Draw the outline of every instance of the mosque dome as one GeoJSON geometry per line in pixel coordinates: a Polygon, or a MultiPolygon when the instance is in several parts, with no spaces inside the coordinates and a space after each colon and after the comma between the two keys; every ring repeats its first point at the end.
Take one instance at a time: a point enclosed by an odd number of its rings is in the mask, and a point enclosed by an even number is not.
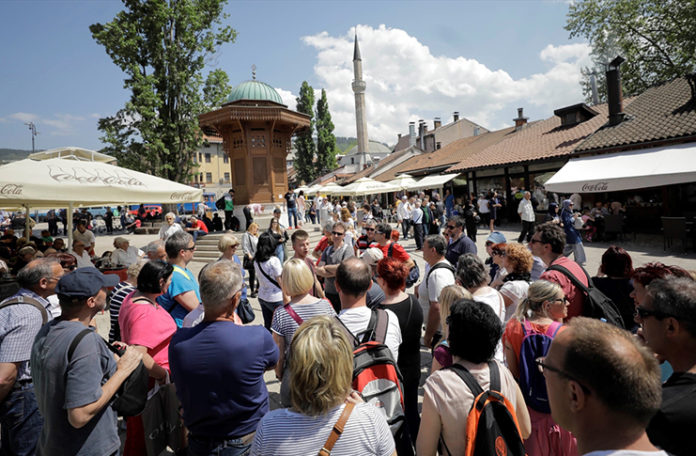
{"type": "MultiPolygon", "coordinates": [[[[379,142],[372,140],[368,140],[368,149],[367,153],[374,155],[387,155],[391,153],[391,149],[379,142]]],[[[350,149],[346,152],[346,156],[357,154],[358,150],[358,146],[356,145],[350,149]]]]}
{"type": "Polygon", "coordinates": [[[255,101],[268,101],[284,105],[283,100],[274,88],[263,82],[255,80],[249,80],[241,83],[234,88],[227,99],[226,103],[230,103],[244,100],[255,101]]]}

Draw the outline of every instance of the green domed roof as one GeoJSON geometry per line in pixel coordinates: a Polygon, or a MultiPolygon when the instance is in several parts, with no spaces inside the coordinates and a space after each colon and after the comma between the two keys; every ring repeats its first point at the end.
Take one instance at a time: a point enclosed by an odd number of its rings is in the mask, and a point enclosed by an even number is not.
{"type": "Polygon", "coordinates": [[[274,102],[279,104],[283,104],[282,99],[275,89],[269,85],[263,82],[255,80],[249,80],[241,83],[232,90],[227,100],[227,103],[243,100],[269,101],[274,102]]]}

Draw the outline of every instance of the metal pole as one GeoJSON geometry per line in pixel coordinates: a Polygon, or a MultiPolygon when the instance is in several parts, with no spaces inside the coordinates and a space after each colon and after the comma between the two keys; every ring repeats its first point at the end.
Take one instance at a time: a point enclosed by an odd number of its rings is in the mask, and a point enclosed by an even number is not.
{"type": "Polygon", "coordinates": [[[29,207],[28,205],[23,205],[25,209],[25,226],[24,235],[27,240],[28,243],[30,239],[31,232],[30,219],[31,221],[29,207]]]}
{"type": "Polygon", "coordinates": [[[68,238],[68,249],[72,251],[73,241],[73,202],[69,203],[67,212],[66,216],[67,220],[68,238]]]}

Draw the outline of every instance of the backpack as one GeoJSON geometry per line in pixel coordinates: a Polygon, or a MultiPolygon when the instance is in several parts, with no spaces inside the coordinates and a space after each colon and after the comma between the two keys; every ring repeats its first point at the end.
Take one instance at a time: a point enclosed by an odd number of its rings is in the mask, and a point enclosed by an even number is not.
{"type": "Polygon", "coordinates": [[[215,201],[215,206],[218,210],[222,210],[225,208],[225,204],[224,195],[222,197],[215,201]]]}
{"type": "MultiPolygon", "coordinates": [[[[465,456],[498,456],[502,455],[517,456],[525,456],[526,454],[514,408],[507,398],[500,393],[501,385],[500,374],[497,364],[493,361],[489,361],[490,379],[490,387],[489,391],[484,391],[472,374],[464,367],[458,364],[454,364],[446,368],[454,371],[465,383],[475,397],[472,407],[468,415],[466,425],[466,442],[465,456]]],[[[452,455],[441,437],[442,446],[447,450],[447,454],[452,455]]]]}
{"type": "Polygon", "coordinates": [[[436,263],[433,267],[431,267],[426,277],[426,287],[427,289],[429,285],[428,281],[430,276],[435,270],[443,268],[447,269],[451,271],[454,276],[456,272],[455,268],[448,263],[444,262],[438,262],[440,263],[436,263]]]}
{"type": "MultiPolygon", "coordinates": [[[[414,261],[414,266],[410,269],[409,274],[406,281],[406,287],[408,288],[412,286],[419,280],[420,276],[420,271],[418,266],[414,261]]],[[[387,256],[392,258],[393,247],[394,243],[393,242],[389,244],[387,256]]]]}
{"type": "Polygon", "coordinates": [[[560,322],[552,322],[548,327],[545,333],[541,333],[534,331],[529,321],[525,320],[522,324],[523,336],[520,353],[519,370],[519,384],[523,395],[528,406],[539,412],[549,414],[550,410],[546,385],[544,377],[536,365],[536,360],[545,357],[554,338],[562,325],[560,322]]]}
{"type": "Polygon", "coordinates": [[[588,286],[583,284],[568,270],[564,267],[559,265],[551,265],[546,271],[556,271],[560,272],[568,278],[578,289],[582,290],[584,297],[582,315],[591,318],[598,319],[623,329],[625,329],[623,318],[615,303],[608,297],[598,289],[594,287],[593,283],[589,275],[582,266],[579,266],[587,278],[588,286]]]}
{"type": "Polygon", "coordinates": [[[42,318],[42,324],[46,324],[48,320],[48,313],[45,307],[39,302],[35,299],[28,296],[18,295],[13,298],[4,300],[0,305],[0,309],[11,305],[24,304],[30,305],[38,309],[41,314],[42,318]]]}
{"type": "Polygon", "coordinates": [[[365,331],[357,335],[352,334],[337,316],[339,322],[354,346],[353,357],[353,377],[352,388],[360,393],[364,401],[376,407],[385,417],[396,442],[398,454],[414,454],[411,446],[411,453],[405,448],[411,445],[404,413],[404,401],[402,383],[402,377],[391,351],[384,343],[387,331],[389,317],[384,309],[372,309],[369,324],[365,331]]]}

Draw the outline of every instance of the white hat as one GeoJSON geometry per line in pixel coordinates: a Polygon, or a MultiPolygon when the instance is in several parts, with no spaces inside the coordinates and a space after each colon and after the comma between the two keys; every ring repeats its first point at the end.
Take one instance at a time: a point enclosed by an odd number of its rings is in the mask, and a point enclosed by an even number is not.
{"type": "Polygon", "coordinates": [[[373,266],[377,264],[381,260],[384,258],[383,252],[380,249],[372,247],[365,250],[361,258],[368,266],[373,266]]]}

